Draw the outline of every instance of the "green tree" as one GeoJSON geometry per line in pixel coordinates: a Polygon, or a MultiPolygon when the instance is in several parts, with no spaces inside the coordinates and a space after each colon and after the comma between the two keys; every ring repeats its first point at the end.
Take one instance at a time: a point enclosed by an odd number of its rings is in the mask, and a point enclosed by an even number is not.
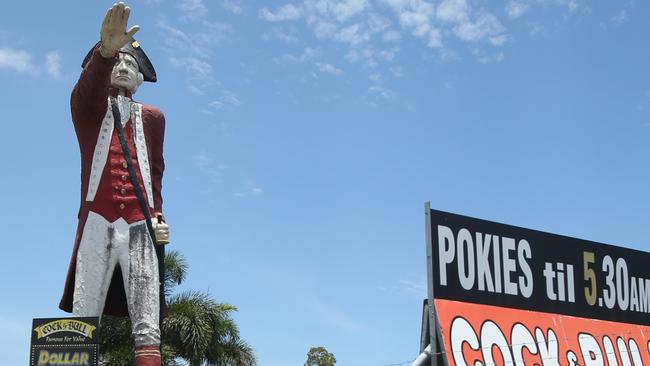
{"type": "MultiPolygon", "coordinates": [[[[188,265],[184,257],[178,251],[170,251],[165,257],[165,294],[168,305],[168,315],[163,322],[163,342],[161,350],[164,366],[181,366],[180,360],[191,366],[207,365],[212,366],[255,366],[256,362],[253,350],[247,343],[240,338],[238,326],[229,315],[238,309],[230,304],[216,302],[207,294],[196,291],[187,291],[175,294],[174,290],[186,277],[188,265]]],[[[104,316],[100,328],[101,339],[100,354],[100,364],[104,366],[130,366],[134,364],[134,351],[129,318],[104,316]]]]}
{"type": "Polygon", "coordinates": [[[303,366],[335,366],[336,362],[335,355],[327,351],[325,347],[311,347],[307,355],[307,360],[303,366]]]}

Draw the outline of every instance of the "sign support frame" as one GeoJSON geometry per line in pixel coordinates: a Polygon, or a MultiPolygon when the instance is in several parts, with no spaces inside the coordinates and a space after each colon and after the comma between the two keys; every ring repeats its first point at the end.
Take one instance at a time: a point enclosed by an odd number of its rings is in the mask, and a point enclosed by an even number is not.
{"type": "Polygon", "coordinates": [[[425,241],[427,257],[426,259],[427,265],[427,281],[428,303],[428,315],[429,319],[428,323],[430,339],[429,340],[431,347],[431,366],[443,366],[439,361],[438,335],[439,331],[437,317],[435,313],[434,291],[433,274],[433,264],[431,251],[433,247],[431,222],[430,211],[431,213],[430,201],[426,201],[424,204],[425,218],[425,241]]]}

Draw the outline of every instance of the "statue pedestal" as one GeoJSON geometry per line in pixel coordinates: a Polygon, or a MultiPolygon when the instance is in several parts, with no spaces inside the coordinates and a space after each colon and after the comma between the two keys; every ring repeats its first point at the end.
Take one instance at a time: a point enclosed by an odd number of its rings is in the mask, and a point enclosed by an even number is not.
{"type": "Polygon", "coordinates": [[[30,366],[97,366],[99,357],[99,332],[98,327],[99,317],[77,317],[75,318],[42,318],[33,320],[30,357],[30,366]]]}

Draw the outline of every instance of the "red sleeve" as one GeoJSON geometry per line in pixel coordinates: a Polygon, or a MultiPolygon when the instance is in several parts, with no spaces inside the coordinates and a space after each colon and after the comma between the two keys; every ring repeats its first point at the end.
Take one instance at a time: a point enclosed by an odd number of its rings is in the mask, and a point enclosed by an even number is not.
{"type": "Polygon", "coordinates": [[[81,125],[87,123],[101,123],[102,118],[106,111],[108,94],[110,85],[110,75],[118,56],[110,58],[104,58],[99,51],[99,42],[95,47],[90,59],[82,71],[79,79],[72,92],[71,99],[71,108],[74,125],[78,132],[81,125]],[[101,116],[98,119],[96,115],[101,116]]]}
{"type": "Polygon", "coordinates": [[[163,151],[165,127],[165,118],[162,112],[158,109],[152,106],[143,107],[143,120],[148,121],[150,141],[148,141],[151,153],[150,160],[152,176],[152,190],[154,205],[154,210],[157,215],[163,213],[162,185],[162,181],[165,165],[163,155],[163,151]]]}

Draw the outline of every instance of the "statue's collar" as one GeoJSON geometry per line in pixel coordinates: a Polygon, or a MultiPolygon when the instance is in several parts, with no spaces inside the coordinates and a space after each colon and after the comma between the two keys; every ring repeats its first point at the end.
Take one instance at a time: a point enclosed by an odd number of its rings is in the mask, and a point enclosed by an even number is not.
{"type": "MultiPolygon", "coordinates": [[[[117,97],[119,94],[119,88],[111,87],[109,89],[109,95],[115,97],[117,97]]],[[[132,94],[130,91],[126,91],[125,93],[125,97],[132,99],[132,94]]]]}

